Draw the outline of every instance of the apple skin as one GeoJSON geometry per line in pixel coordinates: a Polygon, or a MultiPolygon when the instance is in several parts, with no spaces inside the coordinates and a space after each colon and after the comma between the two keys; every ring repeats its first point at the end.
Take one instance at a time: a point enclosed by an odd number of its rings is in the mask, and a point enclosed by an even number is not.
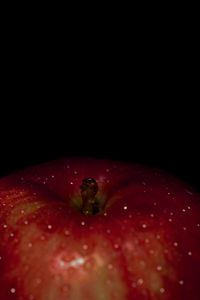
{"type": "Polygon", "coordinates": [[[80,300],[140,300],[144,299],[169,300],[187,299],[195,300],[200,299],[200,195],[185,184],[172,176],[156,169],[150,169],[139,165],[103,160],[84,158],[71,158],[51,162],[21,171],[0,180],[0,296],[2,300],[80,300]],[[103,212],[95,215],[85,215],[80,212],[81,199],[80,194],[80,186],[82,179],[90,177],[96,179],[99,189],[97,195],[102,202],[103,212]]]}

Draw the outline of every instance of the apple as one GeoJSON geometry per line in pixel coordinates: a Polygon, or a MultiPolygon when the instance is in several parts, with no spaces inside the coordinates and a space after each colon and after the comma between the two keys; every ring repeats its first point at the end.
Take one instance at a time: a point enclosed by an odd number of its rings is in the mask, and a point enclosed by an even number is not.
{"type": "Polygon", "coordinates": [[[168,300],[196,300],[200,299],[200,195],[185,183],[162,171],[134,164],[89,158],[70,158],[51,162],[17,172],[0,180],[0,299],[5,300],[122,300],[159,299],[168,300]]]}

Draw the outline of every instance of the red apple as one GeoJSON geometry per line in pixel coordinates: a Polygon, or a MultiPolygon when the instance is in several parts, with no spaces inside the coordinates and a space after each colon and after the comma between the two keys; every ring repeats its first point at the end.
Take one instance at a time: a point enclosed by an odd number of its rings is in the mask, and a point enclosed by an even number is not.
{"type": "Polygon", "coordinates": [[[173,300],[180,299],[200,300],[200,195],[178,180],[169,175],[155,169],[149,169],[141,166],[104,160],[70,158],[70,159],[56,161],[24,170],[0,180],[0,300],[16,300],[101,300],[168,299],[173,300]]]}

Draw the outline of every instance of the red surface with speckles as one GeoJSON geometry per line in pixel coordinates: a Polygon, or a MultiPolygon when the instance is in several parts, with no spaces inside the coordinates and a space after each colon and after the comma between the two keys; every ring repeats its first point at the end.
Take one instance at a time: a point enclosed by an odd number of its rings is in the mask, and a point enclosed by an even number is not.
{"type": "Polygon", "coordinates": [[[198,300],[200,296],[199,290],[200,280],[200,196],[188,186],[176,179],[160,171],[135,165],[103,160],[74,158],[56,161],[31,168],[0,180],[0,298],[4,300],[67,300],[132,300],[159,299],[168,300],[185,299],[198,300]],[[81,204],[80,187],[82,179],[92,177],[97,181],[99,188],[97,196],[105,208],[99,215],[87,216],[80,213],[79,209],[81,204]]]}

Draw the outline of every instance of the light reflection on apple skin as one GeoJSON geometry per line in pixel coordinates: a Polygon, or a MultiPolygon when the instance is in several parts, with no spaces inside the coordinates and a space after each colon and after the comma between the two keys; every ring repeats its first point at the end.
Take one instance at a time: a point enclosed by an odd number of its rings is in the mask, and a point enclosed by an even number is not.
{"type": "Polygon", "coordinates": [[[0,281],[2,285],[2,297],[6,300],[22,298],[24,300],[31,297],[39,300],[56,299],[62,300],[66,299],[97,300],[104,298],[109,300],[182,299],[199,299],[198,285],[200,276],[200,220],[199,195],[194,191],[176,179],[157,170],[149,170],[137,165],[130,165],[105,161],[70,159],[32,168],[28,171],[23,171],[0,182],[0,231],[2,239],[0,245],[0,268],[6,272],[0,274],[0,281]],[[83,215],[71,205],[74,198],[79,199],[79,189],[82,178],[94,177],[100,185],[100,195],[107,205],[104,214],[88,217],[83,215]],[[36,280],[40,281],[36,289],[36,280]]]}

